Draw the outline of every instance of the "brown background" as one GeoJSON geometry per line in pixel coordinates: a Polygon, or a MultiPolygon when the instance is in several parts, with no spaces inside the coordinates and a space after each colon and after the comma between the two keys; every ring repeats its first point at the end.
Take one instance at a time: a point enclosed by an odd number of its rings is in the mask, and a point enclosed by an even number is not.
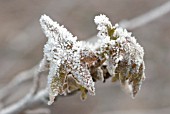
{"type": "MultiPolygon", "coordinates": [[[[83,1],[77,0],[0,0],[0,88],[4,86],[19,72],[32,67],[40,61],[42,57],[42,52],[43,46],[46,41],[46,39],[40,28],[39,21],[40,16],[45,13],[60,23],[65,25],[74,35],[77,35],[80,40],[89,38],[97,33],[95,24],[93,22],[94,16],[100,13],[108,15],[113,23],[119,22],[125,19],[129,20],[137,16],[145,13],[154,8],[159,6],[169,0],[81,0],[83,1]]],[[[123,92],[117,84],[105,83],[107,84],[96,84],[96,96],[92,97],[90,95],[85,102],[80,101],[78,94],[71,97],[59,98],[58,101],[49,107],[52,111],[53,114],[126,114],[168,114],[170,111],[170,73],[169,75],[170,67],[170,13],[169,13],[153,21],[132,31],[140,44],[144,47],[145,51],[146,73],[146,80],[143,84],[142,89],[134,101],[128,95],[123,92]]]]}

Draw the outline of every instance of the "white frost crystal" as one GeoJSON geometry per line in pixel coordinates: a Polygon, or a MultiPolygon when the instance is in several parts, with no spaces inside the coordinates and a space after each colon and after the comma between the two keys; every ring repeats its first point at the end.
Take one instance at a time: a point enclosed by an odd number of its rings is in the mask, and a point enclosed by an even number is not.
{"type": "Polygon", "coordinates": [[[110,21],[109,22],[109,17],[108,19],[105,15],[101,14],[100,15],[95,17],[94,21],[97,26],[97,30],[99,30],[98,35],[100,37],[106,37],[105,31],[107,31],[108,27],[112,27],[112,25],[110,21]]]}
{"type": "Polygon", "coordinates": [[[143,49],[136,41],[135,37],[131,36],[131,33],[126,30],[122,28],[117,24],[113,26],[109,20],[109,18],[101,14],[102,15],[96,16],[94,20],[97,26],[98,34],[99,39],[96,44],[92,45],[86,42],[81,41],[77,41],[77,37],[74,37],[67,29],[55,22],[46,15],[42,15],[40,19],[40,23],[43,30],[48,40],[44,46],[44,57],[40,65],[40,70],[49,69],[48,80],[49,97],[50,99],[49,104],[53,104],[55,97],[59,94],[64,95],[75,90],[80,90],[82,93],[82,99],[86,99],[86,94],[87,92],[93,95],[95,94],[94,81],[101,80],[105,81],[108,77],[112,77],[112,81],[119,80],[124,88],[130,93],[133,98],[140,89],[141,84],[145,77],[144,72],[145,67],[143,59],[144,53],[143,49]]]}

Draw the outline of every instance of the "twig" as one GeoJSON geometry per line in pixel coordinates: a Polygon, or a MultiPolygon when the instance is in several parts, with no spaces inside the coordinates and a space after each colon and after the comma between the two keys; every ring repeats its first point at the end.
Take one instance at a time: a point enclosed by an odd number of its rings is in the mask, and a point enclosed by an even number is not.
{"type": "MultiPolygon", "coordinates": [[[[38,93],[33,96],[32,95],[31,91],[29,94],[28,94],[23,98],[16,103],[6,108],[4,108],[4,109],[0,111],[0,114],[18,114],[26,109],[28,109],[35,108],[36,106],[44,104],[44,100],[45,102],[44,98],[48,97],[48,91],[45,89],[38,92],[38,93]]],[[[46,102],[45,104],[47,104],[46,102]]]]}
{"type": "MultiPolygon", "coordinates": [[[[124,21],[120,22],[120,25],[126,28],[130,29],[134,29],[138,27],[142,26],[160,17],[166,14],[170,11],[170,1],[167,2],[160,6],[152,10],[147,13],[132,19],[128,21],[124,21]]],[[[32,79],[33,78],[33,74],[34,68],[37,66],[35,66],[29,70],[27,70],[18,74],[19,75],[15,76],[17,78],[15,78],[5,87],[0,90],[0,93],[4,93],[2,94],[0,94],[0,100],[1,100],[5,97],[11,93],[13,92],[11,91],[15,89],[14,88],[24,82],[32,79]]],[[[95,36],[91,38],[87,41],[91,42],[95,42],[97,38],[96,36],[95,36]]]]}
{"type": "Polygon", "coordinates": [[[167,2],[160,6],[154,9],[153,9],[150,11],[142,15],[130,20],[126,20],[121,22],[120,23],[121,26],[127,29],[131,29],[129,30],[135,29],[139,27],[143,26],[152,21],[153,21],[158,18],[168,13],[169,11],[170,13],[170,1],[167,2]]]}
{"type": "MultiPolygon", "coordinates": [[[[44,89],[40,91],[39,92],[32,96],[32,93],[31,92],[28,94],[23,98],[16,103],[8,107],[7,107],[0,111],[0,114],[18,114],[26,110],[27,109],[32,109],[38,106],[47,105],[48,99],[47,101],[48,95],[48,90],[46,89],[44,89]]],[[[70,93],[68,93],[67,97],[72,95],[76,94],[78,90],[76,90],[70,93]]]]}
{"type": "Polygon", "coordinates": [[[38,108],[40,109],[30,110],[29,110],[24,113],[29,114],[51,114],[51,110],[48,108],[38,108]]]}
{"type": "Polygon", "coordinates": [[[0,97],[0,101],[5,100],[5,98],[6,98],[13,92],[23,83],[25,82],[33,79],[34,73],[37,68],[38,65],[35,66],[28,70],[22,72],[15,76],[15,78],[8,84],[0,90],[0,94],[1,92],[0,97]]]}
{"type": "MultiPolygon", "coordinates": [[[[21,112],[25,110],[25,109],[29,109],[38,105],[42,104],[44,101],[43,99],[47,97],[48,97],[48,93],[46,89],[44,90],[42,90],[37,93],[36,94],[36,90],[33,90],[33,92],[35,95],[32,94],[32,92],[31,92],[28,94],[22,99],[16,103],[8,107],[7,107],[0,111],[0,114],[12,114],[21,112]]],[[[157,8],[145,14],[135,18],[129,21],[124,22],[126,21],[120,23],[121,25],[122,26],[129,29],[134,29],[138,27],[142,26],[166,14],[170,11],[170,1],[168,1],[168,2],[157,8]]],[[[1,96],[0,99],[4,98],[4,96],[8,95],[12,92],[8,91],[5,90],[11,90],[19,85],[24,82],[28,80],[32,79],[33,75],[33,70],[34,72],[35,68],[34,66],[32,69],[28,70],[23,72],[23,74],[21,73],[18,75],[16,76],[19,78],[16,78],[6,87],[1,90],[0,89],[0,93],[5,93],[2,98],[1,96]],[[21,79],[21,81],[16,80],[18,79],[21,79]],[[31,74],[32,74],[32,75],[28,75],[31,74]],[[23,76],[24,75],[26,76],[23,76]],[[13,85],[15,86],[12,86],[13,85]]],[[[89,41],[94,42],[96,39],[96,37],[94,37],[89,40],[89,41]]]]}
{"type": "MultiPolygon", "coordinates": [[[[31,75],[33,78],[34,76],[34,81],[33,86],[29,93],[22,99],[15,104],[10,106],[8,110],[3,109],[1,113],[0,111],[0,113],[5,114],[3,113],[8,114],[12,114],[16,113],[16,114],[20,112],[25,109],[28,105],[26,105],[30,102],[31,102],[32,99],[37,92],[39,87],[39,81],[41,73],[43,73],[38,69],[40,68],[36,66],[31,69],[31,70],[33,74],[33,76],[31,75]]],[[[16,78],[20,78],[21,77],[20,75],[16,78]]],[[[10,85],[8,89],[11,89],[11,87],[10,85]]],[[[16,84],[15,85],[16,87],[16,84]]]]}
{"type": "MultiPolygon", "coordinates": [[[[154,9],[153,9],[150,11],[144,14],[134,18],[130,20],[124,20],[120,22],[119,21],[120,26],[129,30],[133,30],[139,27],[146,25],[146,24],[155,20],[166,14],[170,12],[170,1],[167,2],[160,6],[154,9]]],[[[97,38],[98,37],[94,36],[90,38],[89,41],[90,42],[95,42],[97,38]]]]}

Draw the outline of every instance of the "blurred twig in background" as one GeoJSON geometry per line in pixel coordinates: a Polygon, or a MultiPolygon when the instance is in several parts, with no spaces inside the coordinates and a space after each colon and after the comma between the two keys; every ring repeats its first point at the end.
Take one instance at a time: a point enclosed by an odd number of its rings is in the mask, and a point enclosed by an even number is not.
{"type": "Polygon", "coordinates": [[[37,66],[34,66],[34,67],[28,70],[22,72],[15,76],[15,78],[8,84],[3,88],[0,90],[0,93],[4,93],[2,94],[0,94],[0,101],[5,100],[5,98],[9,97],[7,96],[9,95],[17,89],[18,87],[19,86],[23,83],[27,81],[29,81],[33,79],[33,77],[35,69],[37,69],[37,66]]]}
{"type": "Polygon", "coordinates": [[[170,11],[170,1],[168,1],[168,2],[148,12],[142,15],[130,20],[126,20],[121,22],[120,23],[121,26],[130,30],[135,29],[139,27],[143,26],[148,23],[166,14],[170,11]]]}

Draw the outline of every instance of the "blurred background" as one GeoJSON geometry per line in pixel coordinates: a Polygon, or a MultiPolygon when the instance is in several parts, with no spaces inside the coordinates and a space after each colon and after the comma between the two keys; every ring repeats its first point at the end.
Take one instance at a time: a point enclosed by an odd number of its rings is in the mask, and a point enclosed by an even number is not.
{"type": "MultiPolygon", "coordinates": [[[[169,0],[96,0],[24,0],[0,0],[0,88],[4,87],[16,74],[37,64],[43,58],[43,46],[47,40],[40,27],[39,23],[39,19],[42,14],[46,14],[63,25],[81,40],[85,40],[97,34],[95,23],[93,21],[95,15],[102,13],[107,15],[113,23],[117,23],[123,20],[130,20],[151,10],[167,2],[169,0]]],[[[108,82],[103,84],[101,83],[96,84],[96,96],[88,96],[87,100],[83,102],[79,99],[79,94],[69,97],[59,98],[52,106],[48,106],[53,114],[126,114],[168,114],[170,111],[170,73],[169,75],[170,67],[170,13],[167,14],[147,24],[132,30],[133,34],[137,39],[140,44],[144,47],[145,51],[146,75],[146,79],[143,84],[141,90],[135,99],[131,99],[128,95],[123,92],[118,84],[112,84],[108,82]]],[[[13,97],[14,102],[17,98],[13,97]]],[[[28,92],[28,89],[24,90],[28,92]]],[[[20,91],[16,91],[17,94],[20,91]]]]}

